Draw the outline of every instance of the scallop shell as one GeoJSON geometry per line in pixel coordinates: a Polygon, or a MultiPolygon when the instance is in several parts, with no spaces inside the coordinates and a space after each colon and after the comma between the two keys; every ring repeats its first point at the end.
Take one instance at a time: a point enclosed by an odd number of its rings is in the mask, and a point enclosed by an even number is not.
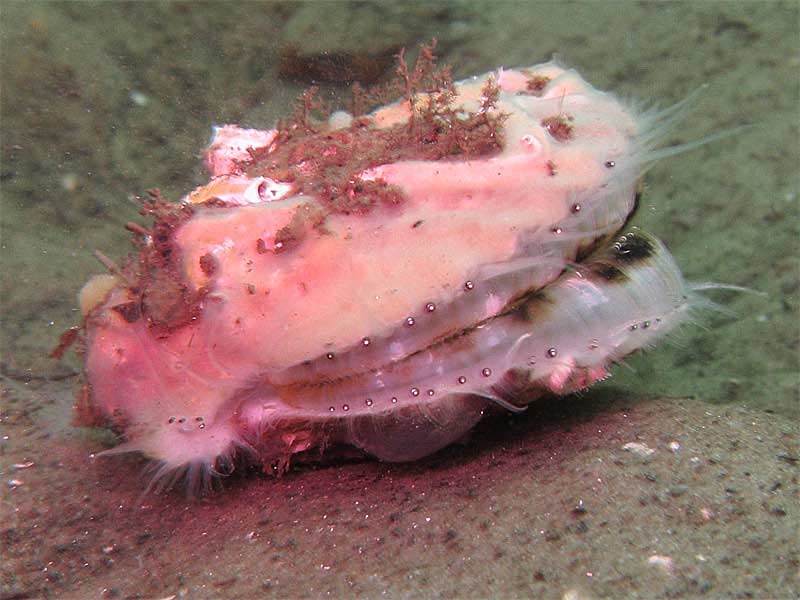
{"type": "Polygon", "coordinates": [[[618,235],[637,204],[638,176],[653,157],[654,138],[670,115],[643,115],[590,86],[575,72],[551,62],[526,69],[499,71],[412,95],[360,117],[336,115],[328,125],[297,119],[287,128],[265,131],[220,127],[204,159],[214,177],[176,205],[153,201],[154,227],[140,234],[138,258],[98,297],[96,284],[85,296],[86,382],[81,409],[84,421],[111,422],[127,439],[110,453],[141,451],[161,464],[157,479],[165,481],[185,472],[195,481],[220,470],[237,453],[250,454],[266,466],[285,470],[292,456],[346,443],[386,461],[414,461],[461,438],[492,405],[518,412],[543,393],[569,394],[607,376],[609,365],[657,340],[684,320],[692,302],[674,261],[659,240],[637,229],[618,235]]]}

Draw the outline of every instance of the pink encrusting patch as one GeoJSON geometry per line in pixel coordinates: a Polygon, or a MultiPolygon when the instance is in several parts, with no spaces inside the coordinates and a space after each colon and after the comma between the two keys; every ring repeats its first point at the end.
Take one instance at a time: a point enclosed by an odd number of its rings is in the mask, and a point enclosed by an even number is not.
{"type": "Polygon", "coordinates": [[[613,240],[636,205],[638,173],[651,147],[651,124],[607,94],[596,91],[574,72],[549,63],[522,70],[502,70],[452,84],[439,77],[439,89],[421,91],[355,120],[338,115],[328,125],[303,121],[292,128],[261,131],[229,126],[218,128],[205,160],[213,179],[184,198],[182,211],[158,241],[145,234],[139,241],[141,269],[114,289],[85,316],[87,405],[125,432],[126,450],[139,450],[164,464],[162,474],[188,468],[213,471],[215,463],[242,449],[268,467],[286,468],[293,454],[345,443],[387,460],[410,460],[434,452],[469,430],[491,403],[519,411],[543,392],[570,393],[605,377],[610,363],[652,342],[680,323],[689,303],[679,272],[661,243],[640,231],[613,240]],[[169,281],[192,303],[172,325],[167,317],[154,322],[137,295],[153,277],[169,281]],[[367,147],[378,154],[358,155],[367,147]]]}

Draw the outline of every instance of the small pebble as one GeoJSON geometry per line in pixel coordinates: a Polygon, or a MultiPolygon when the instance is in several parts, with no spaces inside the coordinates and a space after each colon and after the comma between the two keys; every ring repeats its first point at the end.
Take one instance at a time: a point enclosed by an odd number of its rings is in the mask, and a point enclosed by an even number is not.
{"type": "Polygon", "coordinates": [[[129,94],[129,98],[132,103],[137,106],[142,107],[146,106],[150,101],[149,97],[143,93],[137,90],[132,90],[129,94]]]}
{"type": "Polygon", "coordinates": [[[688,491],[688,487],[684,485],[677,485],[669,488],[669,494],[674,497],[680,496],[684,494],[688,491]]]}
{"type": "Polygon", "coordinates": [[[672,573],[674,569],[673,562],[672,558],[668,556],[658,555],[653,555],[649,556],[647,561],[649,565],[658,567],[664,572],[668,574],[672,573]]]}
{"type": "Polygon", "coordinates": [[[623,445],[622,449],[626,451],[631,452],[643,458],[649,457],[656,452],[643,443],[635,442],[630,442],[623,445]]]}

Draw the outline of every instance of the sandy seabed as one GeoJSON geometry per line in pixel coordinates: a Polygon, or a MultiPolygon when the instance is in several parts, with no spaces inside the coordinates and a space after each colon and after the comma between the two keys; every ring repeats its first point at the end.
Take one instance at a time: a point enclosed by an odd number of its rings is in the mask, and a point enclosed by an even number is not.
{"type": "Polygon", "coordinates": [[[483,423],[469,441],[415,464],[395,465],[366,461],[297,469],[279,479],[244,471],[225,480],[223,490],[199,500],[176,493],[142,495],[143,460],[90,457],[87,452],[103,448],[98,442],[42,427],[69,403],[69,385],[48,385],[6,394],[4,473],[17,483],[5,486],[3,598],[208,598],[307,597],[500,598],[530,597],[613,598],[696,597],[791,598],[798,592],[798,433],[791,420],[740,407],[711,407],[697,400],[634,397],[618,390],[542,402],[523,417],[496,416],[483,423]]]}
{"type": "MultiPolygon", "coordinates": [[[[0,469],[2,473],[0,598],[161,598],[354,597],[793,598],[800,595],[798,509],[798,239],[799,10],[797,2],[599,3],[500,2],[496,3],[83,3],[9,2],[0,7],[0,184],[2,192],[0,274],[0,469]],[[178,493],[141,496],[143,461],[135,458],[91,459],[109,438],[68,425],[80,363],[72,355],[60,363],[46,358],[62,330],[78,322],[74,296],[89,274],[98,271],[91,249],[122,257],[130,246],[122,224],[138,216],[130,197],[156,185],[174,199],[204,180],[198,157],[213,123],[234,122],[265,128],[281,116],[305,84],[279,78],[280,55],[288,46],[307,53],[379,54],[399,45],[415,46],[435,36],[456,77],[559,58],[596,86],[649,105],[669,106],[708,83],[668,143],[686,142],[745,124],[751,128],[658,164],[648,173],[645,202],[635,221],[666,241],[689,279],[744,285],[765,294],[719,293],[714,298],[732,312],[708,314],[672,342],[630,361],[635,370],[617,369],[613,381],[576,397],[540,402],[522,417],[488,419],[468,442],[410,466],[355,461],[295,470],[279,480],[243,469],[225,480],[223,492],[190,501],[178,493]]],[[[322,94],[339,99],[343,90],[328,84],[322,94]]]]}

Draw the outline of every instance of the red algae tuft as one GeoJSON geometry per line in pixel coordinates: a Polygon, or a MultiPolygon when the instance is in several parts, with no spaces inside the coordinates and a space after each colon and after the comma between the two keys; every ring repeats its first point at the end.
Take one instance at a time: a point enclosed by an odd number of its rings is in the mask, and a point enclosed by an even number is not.
{"type": "Polygon", "coordinates": [[[466,159],[492,155],[502,148],[501,125],[504,115],[492,110],[497,91],[492,81],[487,82],[482,103],[472,113],[454,105],[455,94],[449,69],[437,69],[432,47],[425,46],[413,69],[409,68],[401,51],[396,79],[379,91],[365,92],[356,87],[354,102],[361,108],[396,91],[402,92],[405,118],[392,126],[382,127],[373,120],[355,117],[347,128],[334,129],[318,119],[328,117],[330,111],[322,104],[314,87],[306,91],[299,100],[293,118],[278,124],[275,137],[270,145],[252,151],[249,161],[243,162],[249,176],[262,176],[271,180],[290,182],[295,193],[315,195],[330,212],[365,213],[375,206],[399,204],[403,199],[401,188],[378,181],[357,181],[359,174],[372,167],[402,160],[440,160],[448,158],[466,159]]]}

